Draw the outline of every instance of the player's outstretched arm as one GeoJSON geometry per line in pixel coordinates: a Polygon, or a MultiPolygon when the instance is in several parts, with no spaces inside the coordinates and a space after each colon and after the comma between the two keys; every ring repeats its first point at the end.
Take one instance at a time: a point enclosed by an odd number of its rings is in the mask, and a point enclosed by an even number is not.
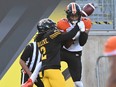
{"type": "Polygon", "coordinates": [[[33,87],[34,82],[35,82],[41,68],[42,64],[42,62],[40,62],[36,67],[34,71],[28,80],[28,81],[23,84],[22,87],[33,87]]]}

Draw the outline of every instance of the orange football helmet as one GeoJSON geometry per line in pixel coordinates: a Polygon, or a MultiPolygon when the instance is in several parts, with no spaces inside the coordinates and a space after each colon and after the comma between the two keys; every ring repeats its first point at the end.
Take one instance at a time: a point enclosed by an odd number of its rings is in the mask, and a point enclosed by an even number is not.
{"type": "Polygon", "coordinates": [[[106,42],[104,48],[104,54],[108,56],[116,55],[116,36],[113,36],[109,38],[106,42]]]}

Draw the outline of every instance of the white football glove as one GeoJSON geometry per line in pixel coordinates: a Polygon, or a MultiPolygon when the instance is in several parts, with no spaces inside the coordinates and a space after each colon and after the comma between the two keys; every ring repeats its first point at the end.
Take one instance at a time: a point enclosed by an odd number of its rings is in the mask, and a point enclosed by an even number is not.
{"type": "Polygon", "coordinates": [[[83,21],[79,21],[81,22],[78,22],[78,26],[79,26],[81,32],[84,32],[85,30],[85,26],[83,21]]]}

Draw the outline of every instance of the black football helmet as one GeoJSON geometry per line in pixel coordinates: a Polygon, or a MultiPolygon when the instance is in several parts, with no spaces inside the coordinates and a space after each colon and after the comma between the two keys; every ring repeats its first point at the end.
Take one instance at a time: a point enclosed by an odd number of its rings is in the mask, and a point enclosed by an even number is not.
{"type": "Polygon", "coordinates": [[[72,20],[70,18],[70,16],[78,16],[78,20],[76,21],[80,21],[81,15],[81,8],[77,3],[73,2],[71,3],[69,3],[66,8],[66,11],[65,11],[67,15],[67,17],[70,22],[74,20],[72,20]]]}
{"type": "Polygon", "coordinates": [[[56,27],[56,23],[52,21],[52,20],[48,18],[43,18],[45,19],[42,19],[38,22],[37,27],[39,33],[44,33],[49,30],[53,30],[54,29],[55,31],[56,27]]]}

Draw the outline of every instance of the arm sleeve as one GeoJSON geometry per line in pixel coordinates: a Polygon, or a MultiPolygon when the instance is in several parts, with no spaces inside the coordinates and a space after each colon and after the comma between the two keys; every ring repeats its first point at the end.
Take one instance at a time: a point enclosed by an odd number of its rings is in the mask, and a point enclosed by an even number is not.
{"type": "Polygon", "coordinates": [[[29,57],[31,57],[33,50],[31,46],[32,45],[27,45],[24,50],[21,56],[21,59],[26,62],[27,61],[29,57]]]}
{"type": "Polygon", "coordinates": [[[85,32],[80,32],[79,41],[80,46],[84,46],[87,41],[88,37],[88,34],[85,32]]]}
{"type": "Polygon", "coordinates": [[[71,39],[76,35],[79,30],[79,28],[77,24],[73,29],[68,32],[65,32],[59,35],[57,38],[58,41],[61,42],[71,39]]]}

